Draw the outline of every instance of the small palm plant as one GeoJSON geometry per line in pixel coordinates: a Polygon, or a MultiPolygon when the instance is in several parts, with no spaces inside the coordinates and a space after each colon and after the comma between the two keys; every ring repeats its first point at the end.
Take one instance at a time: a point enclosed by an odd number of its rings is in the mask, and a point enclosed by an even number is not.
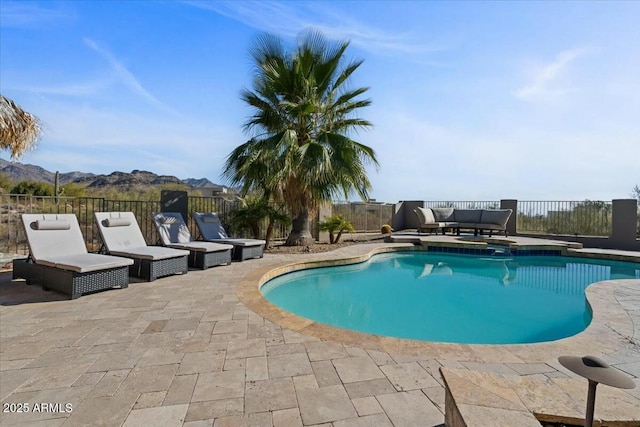
{"type": "Polygon", "coordinates": [[[344,219],[343,215],[332,215],[334,216],[327,217],[324,221],[319,223],[319,227],[321,231],[328,231],[329,233],[330,243],[333,244],[338,243],[344,231],[355,232],[355,229],[351,222],[345,219],[344,219]],[[337,235],[335,234],[337,231],[337,235]]]}
{"type": "Polygon", "coordinates": [[[230,219],[232,224],[239,230],[247,229],[250,230],[254,238],[260,239],[260,227],[265,217],[268,221],[265,233],[266,247],[268,247],[272,238],[274,227],[278,222],[288,226],[291,222],[288,216],[272,206],[267,199],[256,197],[248,197],[241,200],[242,206],[232,211],[230,219]]]}

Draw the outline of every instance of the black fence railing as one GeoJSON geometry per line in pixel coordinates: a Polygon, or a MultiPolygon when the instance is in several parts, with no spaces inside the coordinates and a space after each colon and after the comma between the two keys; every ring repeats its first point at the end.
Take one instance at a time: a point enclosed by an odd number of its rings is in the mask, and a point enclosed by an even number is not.
{"type": "Polygon", "coordinates": [[[425,201],[425,208],[440,208],[451,207],[457,209],[500,209],[500,201],[425,201]]]}
{"type": "MultiPolygon", "coordinates": [[[[28,254],[28,247],[20,216],[25,213],[72,213],[77,216],[82,233],[89,251],[99,251],[101,246],[100,234],[94,218],[94,212],[115,212],[120,211],[133,212],[147,243],[153,245],[159,242],[157,231],[152,221],[152,213],[162,209],[160,201],[126,200],[113,200],[96,197],[62,197],[0,194],[0,253],[15,254],[28,254]]],[[[332,208],[333,214],[343,214],[347,220],[351,221],[358,232],[379,231],[382,224],[390,224],[394,205],[378,203],[359,203],[335,202],[332,208]]],[[[200,238],[193,216],[193,212],[216,212],[230,235],[237,237],[252,237],[247,230],[235,230],[230,222],[231,212],[240,207],[240,201],[219,197],[188,196],[188,218],[185,219],[194,238],[200,238]]],[[[280,241],[286,239],[291,227],[277,224],[273,231],[272,241],[280,241]]],[[[311,229],[316,237],[318,233],[318,220],[317,215],[311,219],[311,229]]],[[[260,230],[266,230],[268,220],[264,220],[260,230]]]]}
{"type": "Polygon", "coordinates": [[[518,205],[516,223],[518,233],[588,236],[607,236],[611,235],[612,219],[612,203],[608,201],[590,201],[518,201],[518,205]]]}

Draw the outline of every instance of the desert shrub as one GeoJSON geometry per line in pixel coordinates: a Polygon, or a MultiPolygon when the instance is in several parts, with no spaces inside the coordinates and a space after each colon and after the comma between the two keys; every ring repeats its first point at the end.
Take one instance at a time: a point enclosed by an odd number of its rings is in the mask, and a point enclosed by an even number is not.
{"type": "Polygon", "coordinates": [[[54,185],[44,182],[25,181],[21,181],[15,186],[11,189],[10,193],[15,194],[20,194],[38,196],[53,196],[54,190],[54,185]]]}

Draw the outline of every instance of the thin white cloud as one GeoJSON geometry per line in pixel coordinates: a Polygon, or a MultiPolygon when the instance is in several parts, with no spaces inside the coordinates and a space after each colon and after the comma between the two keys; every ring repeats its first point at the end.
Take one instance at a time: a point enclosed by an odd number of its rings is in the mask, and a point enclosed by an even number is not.
{"type": "Polygon", "coordinates": [[[587,54],[589,50],[585,48],[577,48],[560,52],[555,58],[554,61],[541,67],[536,67],[533,71],[530,83],[514,91],[514,95],[518,98],[526,100],[535,98],[545,94],[565,92],[568,88],[560,88],[554,85],[566,72],[570,65],[577,59],[587,54]]]}
{"type": "Polygon", "coordinates": [[[44,5],[40,5],[28,2],[8,1],[2,1],[2,5],[0,8],[0,26],[8,28],[20,28],[33,29],[40,28],[51,25],[63,25],[74,19],[75,15],[71,10],[61,9],[59,5],[55,3],[47,3],[44,5]]]}
{"type": "Polygon", "coordinates": [[[409,34],[388,33],[374,27],[368,26],[355,18],[350,18],[348,14],[336,11],[334,3],[315,3],[264,1],[250,2],[224,1],[209,2],[197,1],[186,1],[183,3],[202,9],[209,10],[262,31],[274,33],[290,38],[294,37],[303,29],[313,27],[321,31],[329,38],[339,40],[350,40],[352,44],[364,50],[379,52],[396,52],[414,54],[422,54],[436,52],[448,49],[447,45],[439,43],[415,43],[409,34]]]}
{"type": "Polygon", "coordinates": [[[116,170],[129,172],[134,169],[150,170],[159,174],[175,175],[180,178],[195,177],[206,177],[214,181],[220,181],[220,174],[225,155],[245,139],[240,128],[224,122],[215,122],[186,117],[181,120],[168,120],[151,112],[137,113],[116,108],[109,109],[87,105],[79,106],[72,100],[47,100],[48,108],[33,108],[43,112],[39,116],[44,123],[50,124],[36,151],[25,154],[23,162],[37,164],[51,170],[69,171],[74,170],[96,173],[109,173],[116,170]],[[202,152],[208,152],[204,162],[202,152]],[[211,128],[217,129],[213,134],[211,128]]]}
{"type": "Polygon", "coordinates": [[[150,104],[160,109],[175,115],[179,115],[173,108],[163,103],[146,90],[132,73],[112,54],[108,51],[100,47],[92,40],[88,38],[84,38],[84,41],[87,46],[102,56],[110,65],[113,71],[119,80],[136,94],[143,98],[150,104]]]}
{"type": "Polygon", "coordinates": [[[88,96],[97,94],[107,88],[110,82],[107,80],[96,80],[86,82],[47,86],[16,86],[12,87],[13,90],[36,93],[43,95],[79,96],[88,96]]]}

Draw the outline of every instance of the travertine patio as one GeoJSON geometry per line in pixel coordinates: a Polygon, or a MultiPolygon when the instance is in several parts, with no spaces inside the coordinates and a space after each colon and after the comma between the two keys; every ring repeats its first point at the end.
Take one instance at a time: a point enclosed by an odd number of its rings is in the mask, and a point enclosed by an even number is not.
{"type": "MultiPolygon", "coordinates": [[[[157,280],[151,283],[135,282],[124,290],[111,290],[68,301],[64,296],[25,285],[23,281],[11,281],[11,273],[0,274],[0,399],[6,412],[0,414],[0,425],[213,426],[435,426],[444,423],[444,389],[439,367],[528,376],[533,379],[574,377],[556,361],[561,354],[596,354],[636,379],[640,376],[640,280],[605,282],[589,287],[588,294],[595,313],[592,325],[581,335],[551,343],[507,346],[438,344],[384,338],[338,330],[284,314],[256,296],[258,279],[272,269],[303,261],[364,256],[378,247],[404,247],[408,244],[357,244],[331,253],[299,255],[267,255],[263,258],[157,280]],[[33,412],[34,404],[60,404],[49,412],[33,412]],[[30,412],[16,413],[10,404],[28,404],[30,412]]],[[[640,389],[625,391],[631,399],[640,402],[640,389]]]]}

